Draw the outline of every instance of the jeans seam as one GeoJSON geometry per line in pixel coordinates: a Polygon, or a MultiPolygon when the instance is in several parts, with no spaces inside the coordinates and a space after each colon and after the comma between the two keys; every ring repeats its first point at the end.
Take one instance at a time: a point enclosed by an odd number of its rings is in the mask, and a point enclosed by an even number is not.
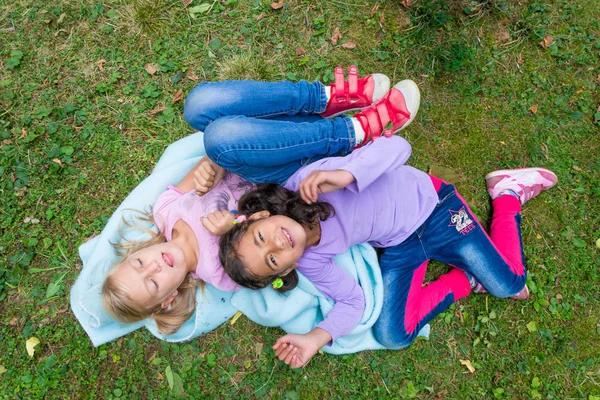
{"type": "Polygon", "coordinates": [[[325,91],[325,86],[323,83],[319,82],[314,82],[320,85],[320,89],[319,90],[320,94],[319,99],[319,110],[322,110],[318,112],[316,113],[321,113],[325,111],[327,106],[327,97],[325,91]]]}
{"type": "Polygon", "coordinates": [[[348,116],[343,115],[339,117],[344,121],[346,125],[348,133],[348,142],[350,143],[350,147],[349,150],[353,149],[356,145],[355,141],[355,137],[356,135],[354,130],[354,126],[351,120],[348,116]]]}

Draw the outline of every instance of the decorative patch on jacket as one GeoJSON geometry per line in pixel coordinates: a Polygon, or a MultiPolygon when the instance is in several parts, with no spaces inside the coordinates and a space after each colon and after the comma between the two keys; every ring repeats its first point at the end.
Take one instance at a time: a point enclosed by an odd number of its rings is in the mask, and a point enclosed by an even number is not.
{"type": "Polygon", "coordinates": [[[464,235],[468,234],[471,230],[475,229],[475,225],[472,220],[469,216],[464,206],[460,210],[456,211],[452,210],[449,210],[451,223],[450,222],[449,226],[454,226],[458,232],[464,235]]]}

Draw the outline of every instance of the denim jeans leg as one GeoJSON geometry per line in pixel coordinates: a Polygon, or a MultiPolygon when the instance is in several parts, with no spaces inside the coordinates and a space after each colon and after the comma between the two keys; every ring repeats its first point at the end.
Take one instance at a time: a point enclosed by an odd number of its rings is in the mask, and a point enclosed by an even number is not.
{"type": "Polygon", "coordinates": [[[286,81],[278,82],[236,81],[224,81],[220,82],[208,82],[197,85],[187,96],[184,106],[184,119],[195,129],[203,131],[213,121],[225,116],[238,115],[253,117],[268,117],[278,115],[306,115],[319,113],[324,111],[327,103],[324,86],[321,82],[310,83],[305,81],[294,83],[286,81]]]}
{"type": "Polygon", "coordinates": [[[427,221],[422,239],[426,253],[432,258],[459,268],[471,274],[494,296],[504,298],[514,295],[522,289],[526,280],[526,274],[523,266],[511,266],[511,261],[501,254],[470,209],[468,205],[458,194],[453,185],[445,185],[439,190],[440,202],[430,217],[427,221]]]}
{"type": "MultiPolygon", "coordinates": [[[[296,122],[292,120],[257,118],[242,116],[227,116],[215,120],[206,127],[204,140],[207,154],[211,159],[224,168],[254,183],[266,182],[285,183],[290,176],[304,165],[325,157],[346,155],[354,145],[354,131],[351,120],[346,115],[333,119],[314,119],[310,122],[296,122]]],[[[297,121],[304,121],[301,117],[297,117],[297,121]]]]}

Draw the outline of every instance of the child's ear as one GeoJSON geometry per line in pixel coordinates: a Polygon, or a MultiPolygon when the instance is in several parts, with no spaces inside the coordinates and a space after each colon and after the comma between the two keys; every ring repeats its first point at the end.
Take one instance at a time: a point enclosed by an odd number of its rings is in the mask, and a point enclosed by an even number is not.
{"type": "Polygon", "coordinates": [[[168,308],[171,303],[178,294],[178,292],[176,289],[166,300],[161,303],[161,308],[164,309],[168,308]]]}
{"type": "Polygon", "coordinates": [[[269,217],[270,215],[269,211],[265,210],[261,211],[260,211],[253,214],[249,217],[249,220],[253,221],[269,217]]]}

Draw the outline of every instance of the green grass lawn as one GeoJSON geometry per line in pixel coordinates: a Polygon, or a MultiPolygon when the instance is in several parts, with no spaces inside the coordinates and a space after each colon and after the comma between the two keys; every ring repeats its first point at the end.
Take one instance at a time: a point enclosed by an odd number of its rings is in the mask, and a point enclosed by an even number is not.
{"type": "MultiPolygon", "coordinates": [[[[146,399],[185,395],[191,398],[276,398],[571,399],[600,399],[600,391],[600,165],[600,2],[593,0],[416,0],[407,11],[396,1],[286,1],[280,10],[264,0],[217,0],[206,3],[175,0],[40,1],[2,0],[0,4],[0,337],[0,398],[71,398],[146,399]],[[458,174],[457,186],[484,222],[489,219],[490,206],[482,176],[493,169],[541,165],[558,173],[559,185],[524,207],[523,237],[532,298],[524,302],[501,300],[484,295],[470,295],[432,322],[432,336],[400,351],[370,351],[344,356],[317,355],[304,370],[292,370],[276,360],[270,346],[282,331],[258,326],[243,318],[189,343],[175,345],[162,342],[143,330],[95,349],[70,311],[68,295],[81,267],[77,246],[98,233],[119,203],[151,170],[167,145],[192,132],[183,119],[180,92],[185,96],[197,82],[232,78],[332,80],[334,66],[356,64],[362,72],[385,72],[394,82],[411,77],[422,89],[422,107],[413,125],[402,133],[413,145],[411,164],[426,170],[432,166],[449,168],[458,174]],[[34,335],[41,341],[30,358],[25,342],[34,335]],[[470,360],[476,371],[471,374],[459,360],[470,360]],[[331,38],[337,28],[342,36],[337,42],[331,38]]],[[[439,274],[445,267],[436,264],[430,275],[439,274]]]]}

